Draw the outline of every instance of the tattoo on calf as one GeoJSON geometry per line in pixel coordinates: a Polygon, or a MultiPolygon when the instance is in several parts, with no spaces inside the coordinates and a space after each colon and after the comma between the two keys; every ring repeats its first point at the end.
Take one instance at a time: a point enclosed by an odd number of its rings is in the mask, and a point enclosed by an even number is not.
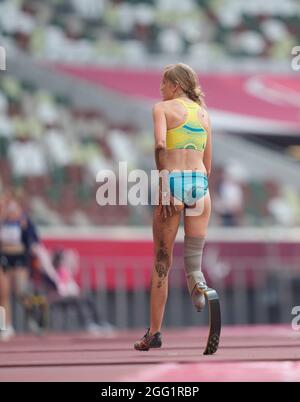
{"type": "Polygon", "coordinates": [[[156,255],[156,259],[155,268],[157,273],[159,277],[157,288],[161,288],[163,280],[167,277],[167,275],[169,267],[168,268],[169,255],[167,251],[167,248],[163,241],[161,241],[160,244],[159,248],[156,255]]]}

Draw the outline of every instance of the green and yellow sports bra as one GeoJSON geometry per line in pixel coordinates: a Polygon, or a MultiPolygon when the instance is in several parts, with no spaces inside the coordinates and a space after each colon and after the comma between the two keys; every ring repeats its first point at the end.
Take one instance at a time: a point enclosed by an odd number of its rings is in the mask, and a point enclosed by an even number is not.
{"type": "Polygon", "coordinates": [[[167,145],[167,149],[193,149],[201,151],[204,151],[206,144],[208,135],[207,131],[200,122],[198,117],[198,113],[200,106],[195,102],[191,103],[179,98],[175,99],[183,104],[187,110],[188,114],[186,119],[184,123],[172,129],[167,130],[166,141],[167,145]]]}

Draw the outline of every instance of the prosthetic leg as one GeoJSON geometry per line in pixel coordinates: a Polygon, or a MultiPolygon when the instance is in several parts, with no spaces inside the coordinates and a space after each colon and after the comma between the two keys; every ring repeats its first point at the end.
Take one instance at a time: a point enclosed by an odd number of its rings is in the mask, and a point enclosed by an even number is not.
{"type": "Polygon", "coordinates": [[[219,343],[221,328],[221,317],[219,299],[216,291],[207,287],[205,279],[201,269],[202,258],[205,239],[195,237],[185,236],[184,241],[184,264],[188,288],[192,301],[198,312],[201,312],[205,306],[205,301],[207,301],[209,309],[209,325],[210,329],[206,347],[204,354],[206,355],[213,354],[217,351],[219,343]]]}
{"type": "Polygon", "coordinates": [[[205,350],[203,355],[210,355],[216,353],[219,345],[220,336],[221,330],[221,316],[219,298],[217,292],[213,289],[207,288],[203,291],[209,307],[209,333],[205,350]]]}

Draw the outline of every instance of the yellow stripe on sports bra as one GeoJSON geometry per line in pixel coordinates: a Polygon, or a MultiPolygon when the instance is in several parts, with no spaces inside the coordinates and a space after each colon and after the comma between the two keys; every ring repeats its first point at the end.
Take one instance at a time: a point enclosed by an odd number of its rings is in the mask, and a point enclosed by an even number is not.
{"type": "Polygon", "coordinates": [[[207,131],[200,122],[198,117],[198,113],[200,106],[195,102],[187,102],[182,99],[177,98],[176,100],[183,104],[187,110],[187,117],[184,123],[172,129],[167,130],[166,141],[167,145],[167,149],[193,149],[201,151],[204,151],[206,144],[208,135],[207,131]]]}

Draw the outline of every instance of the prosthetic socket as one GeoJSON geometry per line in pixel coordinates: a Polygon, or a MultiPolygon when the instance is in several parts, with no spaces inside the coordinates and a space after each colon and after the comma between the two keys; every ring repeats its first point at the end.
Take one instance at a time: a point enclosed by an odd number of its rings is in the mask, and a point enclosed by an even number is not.
{"type": "Polygon", "coordinates": [[[194,305],[199,312],[202,311],[205,305],[205,297],[203,292],[207,287],[205,279],[201,269],[202,258],[205,240],[205,238],[199,238],[195,237],[185,236],[184,239],[184,265],[188,288],[190,294],[194,305]]]}

